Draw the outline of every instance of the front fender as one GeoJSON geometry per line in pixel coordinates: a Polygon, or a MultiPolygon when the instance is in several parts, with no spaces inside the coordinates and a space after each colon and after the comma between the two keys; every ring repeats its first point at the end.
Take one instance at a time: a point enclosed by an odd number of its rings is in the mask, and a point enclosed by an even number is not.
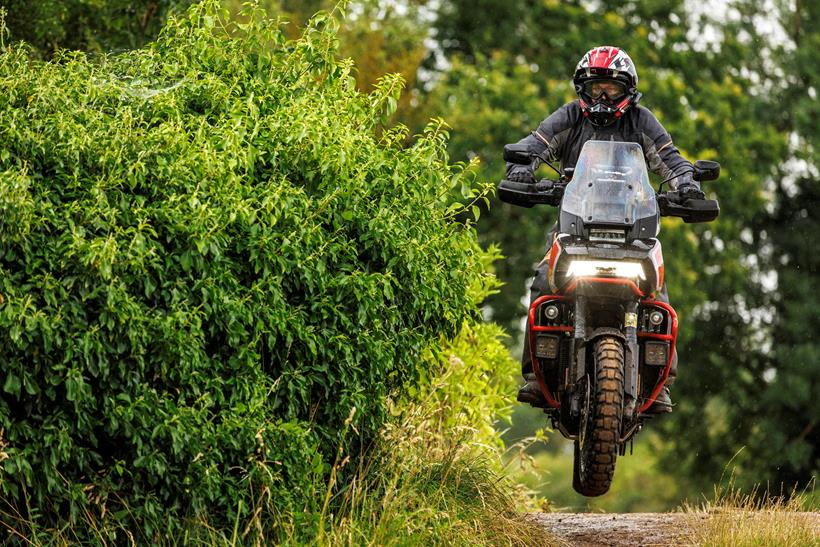
{"type": "Polygon", "coordinates": [[[591,342],[598,338],[602,336],[613,336],[618,338],[625,343],[627,342],[626,336],[621,330],[610,327],[600,327],[595,329],[589,337],[587,337],[587,341],[591,342]]]}

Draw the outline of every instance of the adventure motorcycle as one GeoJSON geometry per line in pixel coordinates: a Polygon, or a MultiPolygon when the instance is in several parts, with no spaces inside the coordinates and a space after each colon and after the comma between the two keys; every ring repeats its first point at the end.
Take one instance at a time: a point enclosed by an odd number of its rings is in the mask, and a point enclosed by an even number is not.
{"type": "MultiPolygon", "coordinates": [[[[655,192],[650,184],[642,148],[634,142],[588,141],[584,145],[569,182],[569,171],[558,181],[542,181],[536,184],[502,181],[497,190],[501,200],[526,208],[541,203],[560,207],[558,232],[548,254],[548,277],[551,293],[541,296],[531,303],[528,316],[528,341],[534,372],[546,402],[545,412],[564,437],[575,441],[573,489],[586,496],[599,496],[608,491],[614,474],[616,457],[626,453],[626,447],[652,414],[646,413],[663,387],[672,365],[678,327],[676,311],[667,303],[655,298],[664,284],[664,262],[659,239],[660,216],[678,216],[686,222],[709,222],[720,214],[717,200],[681,200],[676,192],[655,192]]],[[[530,153],[524,145],[506,145],[504,157],[507,162],[536,166],[545,159],[530,153]]],[[[719,163],[699,160],[694,166],[693,179],[703,181],[719,177],[719,163]]]]}

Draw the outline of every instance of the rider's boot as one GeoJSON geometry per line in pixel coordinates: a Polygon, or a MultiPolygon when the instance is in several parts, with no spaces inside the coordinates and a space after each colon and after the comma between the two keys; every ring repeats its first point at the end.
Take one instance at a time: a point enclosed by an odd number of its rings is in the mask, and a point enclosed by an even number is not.
{"type": "Polygon", "coordinates": [[[677,363],[678,365],[677,351],[673,355],[672,363],[669,374],[665,383],[654,402],[646,411],[646,413],[653,414],[671,413],[673,410],[673,404],[671,398],[669,389],[675,381],[677,374],[677,363]]]}
{"type": "Polygon", "coordinates": [[[646,413],[653,414],[671,413],[673,409],[673,405],[668,387],[665,384],[656,398],[654,403],[646,410],[646,413]]]}
{"type": "Polygon", "coordinates": [[[525,384],[518,390],[517,401],[527,403],[536,408],[546,408],[546,401],[542,393],[534,373],[524,373],[525,384]]]}

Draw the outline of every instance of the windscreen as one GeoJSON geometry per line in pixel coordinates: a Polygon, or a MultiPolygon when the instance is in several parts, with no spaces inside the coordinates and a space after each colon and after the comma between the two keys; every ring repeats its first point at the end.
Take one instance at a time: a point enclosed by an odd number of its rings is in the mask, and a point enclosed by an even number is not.
{"type": "Polygon", "coordinates": [[[582,148],[571,182],[566,187],[561,206],[563,211],[580,217],[585,224],[612,224],[631,225],[640,219],[657,215],[657,206],[654,191],[649,182],[643,151],[637,143],[606,141],[587,141],[582,148]]]}

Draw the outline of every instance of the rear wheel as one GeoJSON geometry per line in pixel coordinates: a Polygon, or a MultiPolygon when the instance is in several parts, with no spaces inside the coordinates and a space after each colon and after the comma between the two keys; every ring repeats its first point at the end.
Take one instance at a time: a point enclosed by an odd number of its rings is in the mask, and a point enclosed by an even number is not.
{"type": "Polygon", "coordinates": [[[608,491],[614,474],[619,442],[623,407],[623,395],[624,375],[623,371],[624,353],[622,343],[615,337],[600,337],[595,344],[595,375],[591,380],[583,406],[578,438],[575,442],[575,455],[573,485],[576,491],[586,496],[600,496],[608,491]]]}

